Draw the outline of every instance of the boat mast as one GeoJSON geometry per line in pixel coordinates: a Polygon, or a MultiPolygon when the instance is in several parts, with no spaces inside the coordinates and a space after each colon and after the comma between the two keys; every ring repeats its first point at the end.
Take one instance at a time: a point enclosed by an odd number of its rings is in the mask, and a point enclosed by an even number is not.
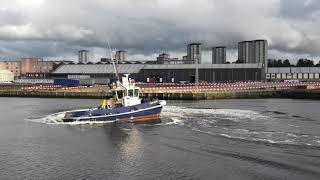
{"type": "Polygon", "coordinates": [[[113,57],[113,55],[109,41],[107,41],[109,50],[110,61],[111,59],[113,66],[116,78],[117,81],[121,80],[119,79],[119,75],[118,71],[117,66],[115,63],[115,61],[113,57]]]}

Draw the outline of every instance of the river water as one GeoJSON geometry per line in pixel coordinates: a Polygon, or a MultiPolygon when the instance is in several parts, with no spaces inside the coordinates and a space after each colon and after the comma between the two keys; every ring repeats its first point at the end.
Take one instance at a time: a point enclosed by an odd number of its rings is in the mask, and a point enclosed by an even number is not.
{"type": "Polygon", "coordinates": [[[274,99],[199,101],[169,101],[162,114],[162,124],[106,124],[60,123],[64,111],[94,107],[100,104],[99,100],[51,99],[0,98],[0,179],[152,179],[255,179],[320,179],[320,101],[306,100],[274,99]]]}

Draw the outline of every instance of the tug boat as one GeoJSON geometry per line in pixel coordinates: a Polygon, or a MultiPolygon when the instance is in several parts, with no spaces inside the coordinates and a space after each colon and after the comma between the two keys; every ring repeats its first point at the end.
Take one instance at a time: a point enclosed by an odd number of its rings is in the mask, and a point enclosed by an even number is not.
{"type": "Polygon", "coordinates": [[[110,89],[112,93],[112,97],[104,99],[99,107],[86,110],[72,111],[67,112],[62,120],[65,122],[88,121],[115,122],[143,123],[156,123],[161,122],[160,116],[162,109],[166,104],[166,101],[158,100],[147,100],[139,98],[139,87],[135,86],[135,83],[130,80],[127,73],[122,79],[121,83],[118,79],[117,82],[109,85],[110,89]]]}

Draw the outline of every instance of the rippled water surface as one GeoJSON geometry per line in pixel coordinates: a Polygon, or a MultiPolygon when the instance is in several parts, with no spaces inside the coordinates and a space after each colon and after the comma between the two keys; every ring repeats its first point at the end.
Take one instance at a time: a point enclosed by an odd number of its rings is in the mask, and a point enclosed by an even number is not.
{"type": "Polygon", "coordinates": [[[138,124],[90,123],[64,123],[60,121],[67,110],[83,109],[97,106],[100,100],[45,99],[10,98],[0,98],[0,179],[320,179],[320,101],[279,99],[196,101],[169,101],[162,114],[162,124],[138,124]]]}

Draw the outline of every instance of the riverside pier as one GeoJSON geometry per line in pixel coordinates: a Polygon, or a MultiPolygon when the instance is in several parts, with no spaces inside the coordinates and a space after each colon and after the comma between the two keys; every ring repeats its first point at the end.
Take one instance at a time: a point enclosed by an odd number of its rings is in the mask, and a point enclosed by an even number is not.
{"type": "MultiPolygon", "coordinates": [[[[166,100],[201,100],[224,99],[249,98],[297,98],[316,99],[320,99],[320,83],[313,82],[303,83],[289,83],[283,82],[273,83],[251,82],[245,82],[239,83],[217,83],[183,84],[138,84],[141,90],[140,96],[143,98],[156,98],[166,100]]],[[[73,87],[51,86],[17,86],[19,87],[12,86],[8,88],[1,87],[0,94],[1,97],[23,97],[46,98],[78,98],[101,99],[111,94],[110,93],[108,86],[89,86],[91,87],[83,86],[73,87]]]]}

